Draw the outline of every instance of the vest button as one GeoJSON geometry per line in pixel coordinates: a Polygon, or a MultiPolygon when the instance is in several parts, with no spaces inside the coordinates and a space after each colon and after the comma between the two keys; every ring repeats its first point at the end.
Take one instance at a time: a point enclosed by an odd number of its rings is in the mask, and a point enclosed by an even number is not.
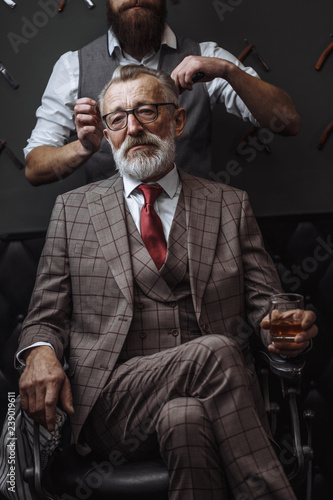
{"type": "Polygon", "coordinates": [[[137,303],[138,310],[139,309],[143,309],[144,307],[144,303],[140,301],[140,302],[137,303]]]}
{"type": "Polygon", "coordinates": [[[171,329],[171,334],[175,337],[177,337],[179,335],[179,331],[177,329],[173,329],[172,331],[171,329]]]}
{"type": "Polygon", "coordinates": [[[147,336],[146,332],[141,331],[139,335],[141,339],[143,339],[147,337],[147,336]]]}
{"type": "Polygon", "coordinates": [[[203,327],[204,332],[209,333],[210,329],[208,324],[204,324],[203,327]]]}
{"type": "Polygon", "coordinates": [[[173,302],[170,302],[169,305],[170,307],[175,308],[177,304],[174,300],[173,302]]]}

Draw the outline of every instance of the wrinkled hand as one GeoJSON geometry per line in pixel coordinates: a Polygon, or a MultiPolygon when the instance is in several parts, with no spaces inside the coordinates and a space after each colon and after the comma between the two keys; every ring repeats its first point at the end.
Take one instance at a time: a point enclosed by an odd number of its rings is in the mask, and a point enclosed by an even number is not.
{"type": "Polygon", "coordinates": [[[75,124],[79,141],[85,150],[91,154],[96,152],[99,148],[103,137],[103,129],[104,127],[101,118],[97,102],[89,98],[81,98],[76,101],[74,109],[74,114],[75,124]]]}
{"type": "Polygon", "coordinates": [[[29,350],[26,359],[26,367],[19,381],[19,386],[22,408],[27,414],[30,417],[46,428],[51,432],[54,428],[56,420],[56,407],[59,399],[65,412],[72,415],[74,412],[70,383],[64,371],[53,350],[47,346],[39,346],[29,350]]]}
{"type": "MultiPolygon", "coordinates": [[[[295,342],[283,342],[271,344],[268,346],[268,350],[275,353],[279,354],[283,356],[291,357],[295,357],[301,354],[308,346],[311,339],[315,337],[318,333],[318,329],[315,324],[316,316],[314,312],[309,310],[305,310],[301,312],[302,318],[301,322],[302,326],[302,332],[298,333],[295,338],[295,342]]],[[[270,326],[269,315],[268,315],[263,318],[260,327],[265,330],[269,330],[270,326]]]]}
{"type": "Polygon", "coordinates": [[[173,79],[180,94],[185,90],[193,90],[193,84],[192,79],[194,74],[201,72],[206,76],[199,80],[201,82],[207,82],[212,80],[217,77],[223,77],[225,69],[232,63],[225,60],[213,57],[193,56],[187,56],[173,71],[171,74],[172,79],[173,79]]]}

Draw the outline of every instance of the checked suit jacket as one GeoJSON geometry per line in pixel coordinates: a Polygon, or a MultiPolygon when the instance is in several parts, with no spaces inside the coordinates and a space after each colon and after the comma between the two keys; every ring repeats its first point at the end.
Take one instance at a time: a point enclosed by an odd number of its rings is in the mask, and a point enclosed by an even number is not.
{"type": "MultiPolygon", "coordinates": [[[[80,431],[100,392],[111,375],[131,325],[134,305],[132,258],[129,247],[122,178],[117,174],[109,179],[86,185],[58,197],[51,218],[45,245],[40,261],[28,315],[24,323],[19,343],[19,350],[39,341],[51,343],[60,361],[66,355],[74,401],[75,415],[71,418],[74,440],[78,439],[80,431]]],[[[249,333],[258,328],[260,321],[267,311],[268,297],[282,290],[273,264],[263,246],[261,236],[245,192],[222,184],[194,177],[179,170],[184,198],[187,233],[188,269],[195,313],[199,327],[203,335],[212,333],[226,335],[236,341],[244,353],[248,352],[249,333]]],[[[147,252],[141,252],[143,266],[150,265],[156,276],[155,290],[157,295],[161,277],[147,252]]]]}

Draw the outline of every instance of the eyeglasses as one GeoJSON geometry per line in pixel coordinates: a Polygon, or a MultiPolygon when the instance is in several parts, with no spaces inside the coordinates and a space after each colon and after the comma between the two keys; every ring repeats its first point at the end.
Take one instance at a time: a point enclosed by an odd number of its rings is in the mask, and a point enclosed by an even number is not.
{"type": "Polygon", "coordinates": [[[127,126],[128,120],[128,115],[133,114],[138,121],[142,124],[148,124],[153,122],[157,120],[158,116],[158,107],[172,105],[176,108],[178,107],[173,103],[154,103],[152,104],[146,104],[140,105],[130,110],[125,110],[115,111],[107,114],[102,117],[108,128],[113,131],[119,131],[123,129],[127,126]]]}

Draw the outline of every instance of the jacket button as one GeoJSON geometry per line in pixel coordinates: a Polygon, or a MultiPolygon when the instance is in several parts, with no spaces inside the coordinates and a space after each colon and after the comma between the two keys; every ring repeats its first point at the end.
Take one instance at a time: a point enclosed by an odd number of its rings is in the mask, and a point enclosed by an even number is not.
{"type": "Polygon", "coordinates": [[[209,333],[210,331],[209,325],[208,324],[204,324],[203,327],[204,332],[209,333]]]}
{"type": "Polygon", "coordinates": [[[139,335],[141,339],[143,339],[147,337],[147,336],[146,332],[141,331],[139,335]]]}
{"type": "Polygon", "coordinates": [[[177,337],[179,335],[179,331],[177,329],[173,329],[172,331],[171,329],[171,334],[175,337],[177,337]]]}

